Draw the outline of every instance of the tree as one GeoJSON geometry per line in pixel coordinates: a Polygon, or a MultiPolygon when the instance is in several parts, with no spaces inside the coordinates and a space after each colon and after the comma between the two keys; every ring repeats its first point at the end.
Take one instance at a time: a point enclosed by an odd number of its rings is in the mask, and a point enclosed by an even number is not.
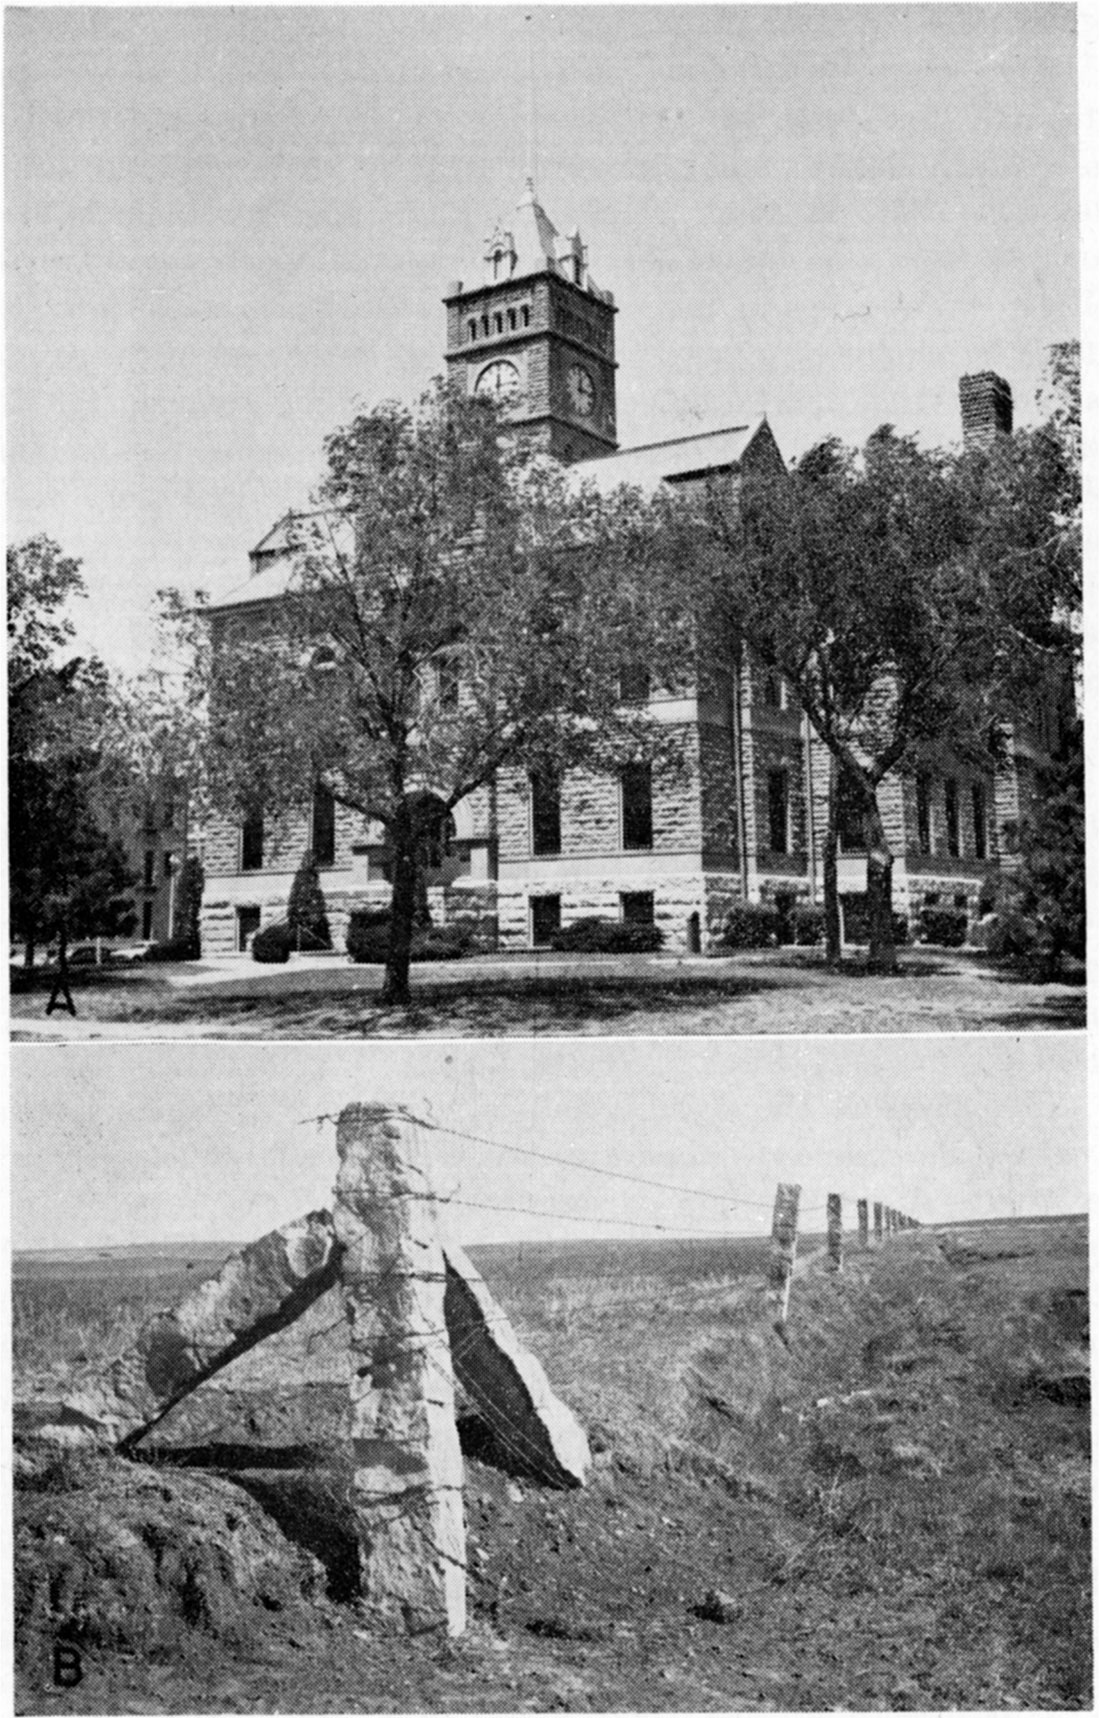
{"type": "Polygon", "coordinates": [[[989,615],[976,562],[970,553],[976,532],[973,497],[950,456],[919,451],[914,442],[883,426],[859,455],[830,440],[811,450],[788,476],[747,479],[736,501],[727,490],[711,489],[705,515],[711,553],[701,564],[715,619],[713,636],[720,651],[738,650],[742,640],[761,664],[784,675],[831,759],[836,793],[859,810],[867,859],[867,890],[871,965],[889,971],[895,964],[891,898],[892,858],[878,805],[877,789],[888,773],[917,764],[924,750],[950,736],[955,751],[988,758],[995,736],[987,670],[991,668],[989,615]]]}
{"type": "Polygon", "coordinates": [[[135,923],[131,890],[138,878],[129,866],[123,845],[100,825],[93,803],[95,760],[76,750],[43,758],[22,756],[10,764],[10,908],[12,929],[29,947],[57,938],[59,975],[67,994],[67,960],[69,944],[78,937],[129,935],[135,923]]]}
{"type": "Polygon", "coordinates": [[[620,676],[642,668],[672,687],[690,637],[683,601],[644,502],[626,493],[604,501],[591,490],[574,493],[560,468],[528,457],[489,403],[434,386],[414,410],[385,404],[329,436],[317,515],[291,523],[298,554],[286,593],[261,616],[214,616],[212,643],[195,689],[206,720],[205,767],[212,801],[237,818],[261,807],[271,813],[301,804],[312,781],[327,787],[337,803],[384,827],[392,868],[392,903],[384,1001],[406,1003],[411,942],[426,847],[438,839],[456,805],[509,766],[554,770],[618,766],[634,758],[673,759],[675,743],[643,710],[620,701],[620,676]]]}
{"type": "Polygon", "coordinates": [[[307,947],[331,948],[331,936],[317,868],[312,850],[306,850],[294,878],[288,902],[287,923],[299,935],[298,942],[304,934],[307,947]]]}
{"type": "Polygon", "coordinates": [[[1055,978],[1066,954],[1083,960],[1086,941],[1085,798],[1083,728],[1079,721],[1067,735],[1062,747],[1041,772],[1039,802],[1016,831],[1019,867],[1008,877],[998,904],[998,921],[991,951],[1013,959],[1042,979],[1055,978]]]}

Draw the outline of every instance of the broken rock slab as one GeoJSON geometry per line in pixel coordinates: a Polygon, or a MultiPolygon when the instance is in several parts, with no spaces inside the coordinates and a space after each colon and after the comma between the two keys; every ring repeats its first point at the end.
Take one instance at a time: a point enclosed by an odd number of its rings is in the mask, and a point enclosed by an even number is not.
{"type": "Polygon", "coordinates": [[[362,1594],[373,1615],[410,1633],[442,1628],[452,1636],[464,1631],[466,1561],[462,1459],[455,1418],[454,1383],[444,1315],[445,1271],[431,1189],[412,1159],[416,1137],[402,1117],[378,1106],[361,1104],[347,1107],[337,1121],[337,1149],[341,1162],[335,1188],[333,1219],[339,1245],[351,1364],[349,1430],[353,1465],[352,1500],[359,1535],[362,1594]]]}
{"type": "Polygon", "coordinates": [[[273,1333],[291,1324],[339,1279],[339,1251],[330,1214],[320,1210],[277,1229],[229,1257],[219,1272],[182,1300],[172,1311],[157,1313],[146,1323],[131,1349],[92,1376],[67,1398],[57,1422],[41,1430],[43,1435],[68,1444],[82,1436],[86,1441],[115,1445],[125,1454],[181,1399],[225,1365],[273,1333]]]}
{"type": "Polygon", "coordinates": [[[584,1486],[592,1462],[586,1434],[572,1412],[553,1392],[541,1364],[521,1343],[478,1272],[460,1247],[449,1243],[443,1248],[446,1265],[445,1317],[455,1373],[478,1413],[519,1468],[555,1487],[584,1486]]]}

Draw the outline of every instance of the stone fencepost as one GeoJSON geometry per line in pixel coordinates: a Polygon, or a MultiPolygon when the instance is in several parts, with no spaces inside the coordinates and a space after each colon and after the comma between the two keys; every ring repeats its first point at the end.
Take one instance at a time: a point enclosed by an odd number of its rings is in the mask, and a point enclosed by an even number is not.
{"type": "Polygon", "coordinates": [[[446,1267],[438,1235],[434,1196],[414,1158],[414,1125],[378,1105],[358,1104],[343,1109],[337,1124],[338,1171],[332,1219],[343,1254],[341,1266],[351,1361],[349,1428],[353,1468],[352,1504],[359,1531],[362,1591],[370,1610],[410,1633],[441,1628],[453,1637],[465,1629],[466,1564],[462,1460],[455,1417],[454,1382],[444,1310],[446,1267]]]}

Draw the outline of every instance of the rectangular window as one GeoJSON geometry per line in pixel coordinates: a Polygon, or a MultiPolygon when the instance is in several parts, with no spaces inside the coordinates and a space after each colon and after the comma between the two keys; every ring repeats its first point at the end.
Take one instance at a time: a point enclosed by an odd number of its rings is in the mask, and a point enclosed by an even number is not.
{"type": "Polygon", "coordinates": [[[789,786],[788,773],[785,768],[775,768],[768,771],[767,782],[768,796],[769,849],[773,852],[785,855],[789,850],[789,786]]]}
{"type": "Polygon", "coordinates": [[[559,778],[547,772],[532,773],[530,780],[531,792],[531,834],[532,852],[534,856],[558,856],[561,851],[561,798],[559,778]]]}
{"type": "Polygon", "coordinates": [[[333,866],[335,859],[335,803],[332,793],[321,782],[314,786],[311,821],[311,846],[315,864],[320,868],[333,866]]]}
{"type": "Polygon", "coordinates": [[[263,810],[252,810],[244,819],[241,830],[241,871],[254,871],[262,869],[264,860],[264,823],[263,810]]]}
{"type": "Polygon", "coordinates": [[[865,840],[862,797],[856,784],[846,772],[838,772],[837,789],[837,816],[838,842],[841,852],[861,852],[865,850],[865,840]]]}
{"type": "Polygon", "coordinates": [[[630,892],[619,895],[622,922],[650,927],[654,924],[654,896],[652,892],[630,892]]]}
{"type": "Polygon", "coordinates": [[[987,823],[984,787],[979,783],[973,783],[972,788],[972,806],[974,853],[976,858],[983,860],[987,857],[987,823]]]}
{"type": "Polygon", "coordinates": [[[960,836],[958,782],[953,778],[946,778],[944,785],[945,818],[947,850],[950,857],[958,857],[960,853],[960,836]]]}
{"type": "Polygon", "coordinates": [[[931,785],[929,776],[923,772],[916,777],[916,791],[917,844],[920,855],[930,855],[932,850],[931,843],[930,789],[931,785]]]}
{"type": "Polygon", "coordinates": [[[260,929],[260,907],[242,907],[237,909],[237,951],[246,954],[250,949],[252,937],[260,929]]]}
{"type": "Polygon", "coordinates": [[[623,670],[620,675],[619,684],[620,702],[634,704],[642,704],[649,701],[651,686],[649,670],[643,665],[634,665],[623,670]]]}
{"type": "Polygon", "coordinates": [[[561,896],[556,894],[546,896],[532,897],[530,901],[532,947],[536,948],[548,946],[553,935],[561,928],[561,896]]]}
{"type": "Polygon", "coordinates": [[[765,707],[777,710],[781,710],[785,708],[784,684],[782,676],[775,670],[764,670],[762,682],[762,702],[765,707]]]}
{"type": "Polygon", "coordinates": [[[649,850],[653,845],[652,790],[652,773],[650,764],[630,764],[621,773],[622,826],[622,845],[625,850],[649,850]]]}
{"type": "Polygon", "coordinates": [[[152,888],[155,884],[155,872],[156,854],[154,849],[146,849],[144,853],[144,868],[143,879],[145,888],[152,888]]]}

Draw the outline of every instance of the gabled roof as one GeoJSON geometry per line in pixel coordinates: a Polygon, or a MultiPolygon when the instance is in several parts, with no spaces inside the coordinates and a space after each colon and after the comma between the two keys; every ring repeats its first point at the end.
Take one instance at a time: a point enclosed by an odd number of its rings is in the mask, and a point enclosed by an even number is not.
{"type": "Polygon", "coordinates": [[[235,573],[227,576],[223,588],[211,590],[210,609],[242,607],[271,600],[286,593],[296,564],[296,555],[292,540],[291,525],[299,526],[303,520],[326,518],[325,510],[318,510],[288,513],[269,529],[249,554],[252,571],[243,583],[235,573]]]}
{"type": "Polygon", "coordinates": [[[739,466],[746,452],[762,432],[771,440],[771,432],[765,416],[760,415],[749,424],[625,450],[605,456],[578,462],[569,468],[568,479],[576,487],[590,481],[602,495],[607,495],[626,484],[651,494],[664,482],[673,482],[739,466]]]}

